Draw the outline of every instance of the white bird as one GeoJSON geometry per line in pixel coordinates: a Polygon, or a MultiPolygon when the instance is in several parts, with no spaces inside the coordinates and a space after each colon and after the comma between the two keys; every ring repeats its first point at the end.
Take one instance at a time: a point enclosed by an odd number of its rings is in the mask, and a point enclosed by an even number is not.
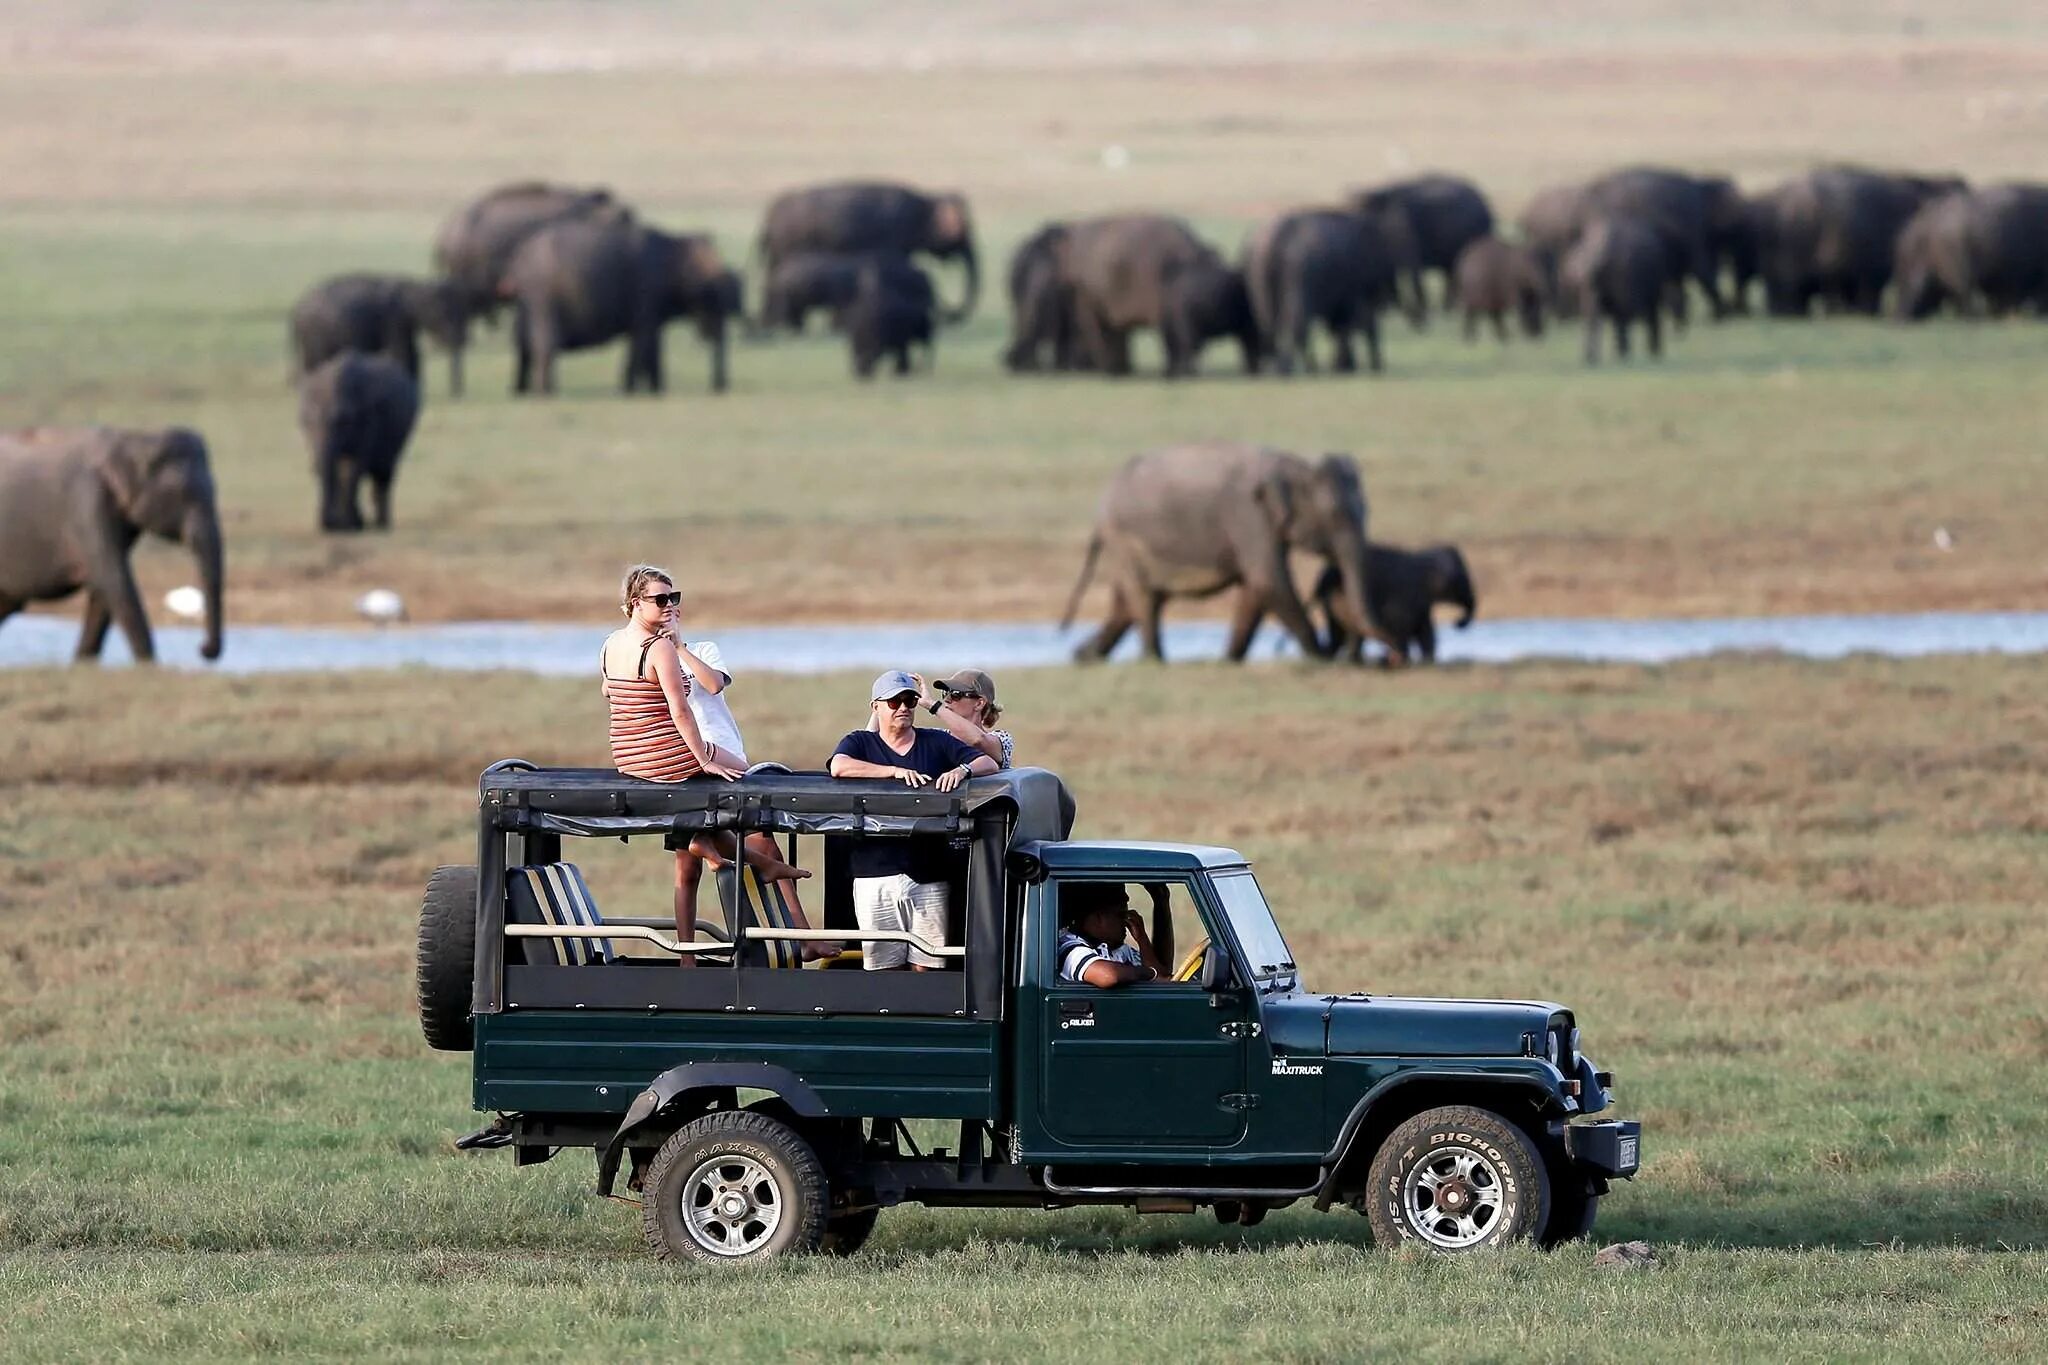
{"type": "Polygon", "coordinates": [[[381,624],[407,620],[407,612],[402,599],[393,589],[377,588],[366,593],[355,603],[358,613],[369,620],[381,624]]]}
{"type": "Polygon", "coordinates": [[[1936,527],[1932,538],[1934,546],[1938,549],[1945,552],[1952,551],[1954,547],[1954,538],[1946,527],[1936,527]]]}
{"type": "Polygon", "coordinates": [[[1123,144],[1109,144],[1101,150],[1101,163],[1106,170],[1121,171],[1129,167],[1131,157],[1128,150],[1123,144]]]}
{"type": "Polygon", "coordinates": [[[185,585],[171,589],[165,596],[164,605],[173,615],[190,621],[203,617],[206,602],[204,594],[198,586],[185,585]]]}

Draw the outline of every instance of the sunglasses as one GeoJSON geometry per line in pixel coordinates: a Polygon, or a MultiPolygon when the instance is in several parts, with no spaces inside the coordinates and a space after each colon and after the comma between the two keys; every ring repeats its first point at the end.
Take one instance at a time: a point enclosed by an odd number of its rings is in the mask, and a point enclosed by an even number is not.
{"type": "Polygon", "coordinates": [[[946,694],[946,701],[957,701],[963,699],[969,699],[977,701],[983,700],[980,693],[972,691],[956,690],[949,690],[946,694]]]}
{"type": "Polygon", "coordinates": [[[892,710],[913,710],[917,704],[917,698],[915,694],[903,694],[898,696],[884,699],[882,703],[892,710]]]}
{"type": "Polygon", "coordinates": [[[665,593],[643,594],[640,600],[652,603],[662,608],[678,607],[683,599],[680,590],[665,593]]]}

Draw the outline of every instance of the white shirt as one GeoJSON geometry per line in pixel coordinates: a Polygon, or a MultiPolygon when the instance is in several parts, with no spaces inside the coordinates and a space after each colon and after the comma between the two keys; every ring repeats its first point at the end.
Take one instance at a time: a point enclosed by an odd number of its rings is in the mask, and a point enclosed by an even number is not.
{"type": "MultiPolygon", "coordinates": [[[[715,695],[700,686],[692,686],[688,692],[688,704],[702,736],[707,742],[717,745],[723,757],[728,757],[740,767],[748,766],[743,740],[737,723],[726,701],[723,688],[715,695]]],[[[685,643],[685,648],[724,679],[724,688],[730,688],[732,676],[723,668],[722,653],[714,640],[685,643]]]]}
{"type": "Polygon", "coordinates": [[[1083,980],[1083,972],[1096,961],[1107,961],[1134,966],[1145,966],[1136,947],[1128,943],[1122,944],[1112,951],[1104,944],[1090,942],[1081,935],[1066,929],[1061,935],[1057,947],[1061,979],[1078,982],[1083,980]]]}

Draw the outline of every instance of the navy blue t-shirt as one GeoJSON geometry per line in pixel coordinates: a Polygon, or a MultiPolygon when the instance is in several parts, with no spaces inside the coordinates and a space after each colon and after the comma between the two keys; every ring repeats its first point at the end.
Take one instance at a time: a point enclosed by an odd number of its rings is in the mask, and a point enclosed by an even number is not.
{"type": "MultiPolygon", "coordinates": [[[[877,732],[866,730],[849,731],[832,753],[877,765],[908,768],[934,778],[983,756],[982,751],[937,728],[916,728],[909,753],[899,754],[877,732]]],[[[882,836],[854,839],[849,859],[851,874],[857,878],[882,877],[904,874],[921,883],[949,881],[952,861],[944,838],[936,836],[897,837],[882,836]]]]}

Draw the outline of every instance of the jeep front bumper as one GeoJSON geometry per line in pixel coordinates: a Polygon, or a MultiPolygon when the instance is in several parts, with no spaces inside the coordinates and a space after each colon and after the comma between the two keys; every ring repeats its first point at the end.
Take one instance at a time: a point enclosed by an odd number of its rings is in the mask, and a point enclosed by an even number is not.
{"type": "Polygon", "coordinates": [[[1573,1162],[1609,1177],[1632,1178],[1639,1168],[1641,1123],[1633,1120],[1595,1120],[1567,1125],[1564,1130],[1567,1151],[1573,1162]]]}

